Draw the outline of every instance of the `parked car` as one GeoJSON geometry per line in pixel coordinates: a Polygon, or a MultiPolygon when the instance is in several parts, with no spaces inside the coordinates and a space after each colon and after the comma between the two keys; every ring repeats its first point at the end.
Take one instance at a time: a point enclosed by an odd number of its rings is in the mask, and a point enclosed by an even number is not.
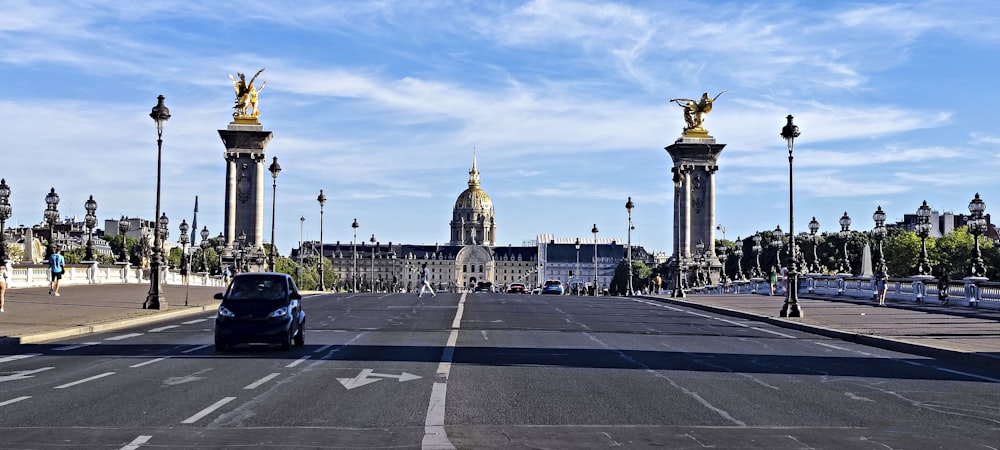
{"type": "Polygon", "coordinates": [[[489,293],[495,292],[492,282],[478,282],[475,288],[474,287],[474,292],[491,292],[489,293]]]}
{"type": "Polygon", "coordinates": [[[541,290],[541,294],[546,294],[563,295],[564,291],[561,281],[557,280],[547,280],[541,290]]]}
{"type": "Polygon", "coordinates": [[[250,272],[236,275],[225,292],[216,294],[214,298],[222,300],[215,321],[215,346],[217,350],[224,351],[233,345],[249,343],[260,343],[277,344],[287,350],[291,345],[304,346],[305,315],[301,303],[301,296],[292,277],[282,273],[266,273],[250,272]]]}
{"type": "Polygon", "coordinates": [[[512,283],[512,284],[508,286],[507,294],[508,293],[525,293],[526,291],[525,285],[520,283],[512,283]]]}

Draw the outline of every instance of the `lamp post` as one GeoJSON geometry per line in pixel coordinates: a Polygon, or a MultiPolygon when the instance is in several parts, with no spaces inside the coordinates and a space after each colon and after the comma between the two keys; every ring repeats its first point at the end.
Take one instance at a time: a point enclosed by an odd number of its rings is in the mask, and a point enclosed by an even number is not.
{"type": "Polygon", "coordinates": [[[300,238],[298,247],[299,251],[299,264],[296,269],[298,276],[298,285],[301,286],[302,282],[303,249],[304,229],[304,224],[305,220],[304,215],[300,215],[300,238]]]}
{"type": "Polygon", "coordinates": [[[780,224],[772,233],[772,239],[771,244],[776,250],[776,267],[779,268],[781,267],[780,255],[783,244],[783,240],[782,240],[784,233],[780,228],[780,224]]]}
{"type": "Polygon", "coordinates": [[[694,285],[698,287],[702,286],[702,271],[703,269],[705,245],[703,241],[699,240],[695,247],[696,247],[696,252],[694,256],[695,266],[695,278],[694,285]]]}
{"type": "Polygon", "coordinates": [[[628,279],[626,295],[630,296],[634,296],[633,283],[632,251],[631,242],[631,232],[634,228],[632,223],[631,214],[634,204],[629,196],[625,205],[628,215],[627,244],[628,279]]]}
{"type": "Polygon", "coordinates": [[[969,232],[973,235],[974,241],[974,251],[970,271],[971,277],[984,277],[985,271],[978,238],[986,231],[986,224],[983,218],[983,213],[985,209],[985,203],[977,192],[974,198],[970,203],[968,207],[971,215],[968,225],[969,232]]]}
{"type": "Polygon", "coordinates": [[[820,226],[814,215],[808,225],[810,232],[810,239],[813,244],[813,268],[814,273],[821,273],[823,270],[819,263],[817,251],[819,235],[817,233],[820,227],[820,226]]]}
{"type": "Polygon", "coordinates": [[[744,276],[741,264],[742,258],[744,254],[743,248],[743,242],[740,237],[737,237],[735,244],[735,248],[733,252],[735,257],[737,261],[737,270],[736,272],[737,276],[736,280],[743,280],[744,276]]]}
{"type": "Polygon", "coordinates": [[[843,216],[838,220],[841,227],[839,234],[843,241],[843,258],[839,272],[849,274],[851,273],[851,269],[849,261],[848,248],[848,241],[851,235],[849,228],[851,224],[851,219],[845,210],[843,216]]]}
{"type": "Polygon", "coordinates": [[[358,291],[357,281],[358,277],[357,260],[357,249],[356,245],[357,239],[357,232],[359,225],[356,218],[355,218],[351,226],[353,230],[352,247],[352,275],[353,293],[358,291]]]}
{"type": "Polygon", "coordinates": [[[223,252],[226,248],[225,243],[225,238],[222,232],[216,237],[217,243],[216,249],[219,259],[219,266],[220,276],[224,272],[223,261],[223,252]]]}
{"type": "Polygon", "coordinates": [[[180,236],[179,240],[182,246],[181,262],[182,276],[185,286],[185,306],[188,306],[189,290],[189,279],[188,275],[190,270],[190,264],[188,258],[188,253],[186,248],[189,241],[188,233],[190,229],[189,225],[186,223],[186,219],[182,219],[180,226],[179,224],[180,236]]]}
{"type": "Polygon", "coordinates": [[[127,267],[129,263],[128,255],[127,250],[127,242],[126,235],[129,230],[130,232],[131,225],[129,219],[123,215],[120,219],[118,223],[118,227],[119,233],[122,238],[122,247],[121,260],[123,264],[127,267]]]}
{"type": "Polygon", "coordinates": [[[236,248],[234,252],[234,256],[238,272],[246,272],[247,260],[249,256],[249,252],[247,246],[247,234],[242,230],[236,241],[236,248]]]}
{"type": "Polygon", "coordinates": [[[579,279],[580,275],[580,254],[581,243],[579,238],[576,238],[575,242],[576,256],[576,275],[579,279]]]}
{"type": "MultiPolygon", "coordinates": [[[[97,221],[96,212],[98,205],[91,194],[89,198],[85,203],[85,210],[87,211],[84,220],[84,224],[88,231],[88,239],[84,259],[86,261],[94,261],[94,257],[93,230],[96,226],[97,221]]],[[[2,261],[3,257],[0,257],[0,261],[2,261]]]]}
{"type": "Polygon", "coordinates": [[[50,256],[54,250],[55,236],[54,227],[59,218],[59,212],[57,208],[59,201],[59,196],[52,187],[50,191],[51,192],[46,195],[45,200],[47,207],[44,213],[44,218],[49,224],[50,232],[48,250],[46,257],[50,256]]]}
{"type": "Polygon", "coordinates": [[[325,292],[324,265],[324,254],[323,231],[323,208],[327,199],[323,192],[322,188],[317,198],[317,200],[320,206],[320,240],[319,263],[318,271],[319,279],[319,290],[325,292]]]}
{"type": "Polygon", "coordinates": [[[375,274],[374,265],[376,250],[377,250],[376,241],[374,234],[371,235],[370,241],[372,245],[371,262],[371,269],[369,278],[370,278],[369,282],[371,286],[370,292],[375,293],[375,274]]]}
{"type": "Polygon", "coordinates": [[[728,248],[725,244],[720,242],[716,248],[719,261],[720,261],[720,283],[724,286],[727,279],[727,276],[725,268],[725,264],[728,259],[728,248]]]}
{"type": "Polygon", "coordinates": [[[597,235],[599,231],[595,223],[591,231],[594,235],[594,295],[595,297],[599,295],[598,280],[598,246],[597,235]]]}
{"type": "MultiPolygon", "coordinates": [[[[162,253],[162,242],[160,233],[155,231],[154,236],[153,256],[151,263],[150,287],[143,309],[168,309],[168,305],[162,291],[160,284],[160,269],[162,253]]],[[[164,104],[164,96],[159,94],[157,105],[153,107],[150,116],[154,121],[157,129],[157,171],[155,219],[161,216],[161,180],[162,158],[162,134],[165,123],[171,116],[168,109],[164,104]]]]}
{"type": "Polygon", "coordinates": [[[917,269],[918,275],[930,275],[932,269],[929,263],[926,246],[926,240],[929,235],[931,229],[930,218],[932,211],[925,199],[922,204],[916,211],[917,221],[915,233],[921,238],[921,250],[918,259],[918,264],[917,269]]]}
{"type": "Polygon", "coordinates": [[[276,250],[275,243],[275,216],[276,194],[276,180],[281,170],[277,157],[275,156],[268,169],[272,176],[273,181],[272,186],[272,210],[271,233],[271,245],[269,259],[269,269],[272,273],[275,269],[275,254],[276,250]]]}
{"type": "Polygon", "coordinates": [[[886,228],[884,224],[886,219],[886,214],[879,205],[873,215],[873,221],[875,222],[875,226],[872,231],[872,236],[876,245],[875,249],[877,253],[877,257],[875,271],[878,273],[885,270],[886,262],[883,249],[883,241],[887,234],[886,228]]]}
{"type": "Polygon", "coordinates": [[[762,244],[761,246],[762,237],[758,231],[753,237],[754,245],[752,249],[755,254],[756,261],[755,266],[752,271],[752,277],[757,278],[763,277],[763,273],[760,264],[760,255],[762,252],[762,244]]]}
{"type": "Polygon", "coordinates": [[[11,192],[9,185],[6,183],[5,179],[0,179],[0,264],[6,264],[7,259],[6,238],[5,240],[6,229],[5,222],[12,216],[12,209],[9,200],[11,192]]]}
{"type": "Polygon", "coordinates": [[[204,272],[208,273],[207,249],[210,247],[210,243],[208,240],[210,233],[205,225],[200,232],[201,241],[200,246],[202,250],[204,272]]]}
{"type": "Polygon", "coordinates": [[[800,136],[799,128],[793,122],[793,116],[789,114],[786,118],[787,122],[781,131],[781,136],[786,142],[788,154],[789,174],[789,260],[787,275],[787,292],[786,301],[781,311],[781,317],[801,317],[802,313],[798,301],[798,284],[797,247],[795,242],[794,223],[793,171],[793,151],[795,138],[800,136]]]}

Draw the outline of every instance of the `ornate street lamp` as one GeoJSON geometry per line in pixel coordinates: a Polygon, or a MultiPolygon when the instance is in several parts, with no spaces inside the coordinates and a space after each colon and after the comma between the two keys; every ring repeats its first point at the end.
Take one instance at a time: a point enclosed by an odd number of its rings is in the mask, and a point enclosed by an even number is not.
{"type": "Polygon", "coordinates": [[[931,208],[927,203],[925,199],[922,204],[916,211],[917,221],[915,228],[916,233],[921,239],[921,250],[918,259],[918,264],[917,269],[918,275],[930,275],[932,269],[929,263],[926,246],[926,240],[929,235],[931,228],[930,219],[932,212],[931,208]]]}
{"type": "Polygon", "coordinates": [[[216,249],[219,260],[219,271],[221,275],[224,272],[223,261],[223,252],[226,248],[225,243],[225,238],[222,232],[216,237],[217,243],[216,249]]]}
{"type": "Polygon", "coordinates": [[[973,277],[985,277],[985,269],[981,255],[981,251],[978,238],[986,231],[986,224],[983,215],[985,208],[985,203],[980,197],[977,192],[974,198],[970,203],[968,208],[971,216],[968,225],[968,231],[973,235],[974,241],[974,249],[972,261],[969,274],[973,277]]]}
{"type": "Polygon", "coordinates": [[[780,228],[780,224],[772,233],[772,239],[771,244],[776,250],[776,267],[781,267],[780,255],[783,244],[783,240],[784,232],[780,228]]]}
{"type": "Polygon", "coordinates": [[[5,222],[12,216],[12,209],[9,200],[11,193],[10,187],[6,183],[5,179],[0,179],[0,264],[6,264],[8,257],[7,258],[6,237],[6,229],[5,222]]]}
{"type": "Polygon", "coordinates": [[[626,295],[630,296],[634,296],[633,283],[632,251],[631,242],[631,232],[634,228],[632,223],[631,214],[634,204],[629,196],[625,205],[625,207],[628,213],[627,246],[628,277],[626,295]]]}
{"type": "Polygon", "coordinates": [[[44,213],[44,219],[48,222],[50,230],[48,253],[46,257],[51,256],[54,250],[55,242],[55,236],[54,227],[59,218],[59,212],[57,208],[59,201],[59,195],[55,192],[54,188],[51,188],[50,192],[46,195],[45,200],[47,207],[44,213]]]}
{"type": "Polygon", "coordinates": [[[183,276],[183,280],[185,284],[185,306],[188,306],[189,288],[189,281],[190,264],[186,247],[189,242],[189,238],[188,233],[190,229],[189,225],[186,223],[186,219],[182,219],[179,229],[181,234],[179,240],[182,245],[181,264],[181,268],[184,274],[183,276]]]}
{"type": "Polygon", "coordinates": [[[299,265],[295,268],[298,275],[298,285],[301,286],[302,284],[302,270],[304,254],[303,250],[304,228],[304,224],[305,220],[304,215],[300,215],[300,238],[298,247],[299,251],[299,265]]]}
{"type": "Polygon", "coordinates": [[[695,286],[702,286],[702,266],[704,262],[704,257],[705,245],[703,241],[699,241],[696,245],[696,252],[694,256],[695,262],[695,286]]]}
{"type": "Polygon", "coordinates": [[[737,270],[736,272],[737,276],[736,280],[743,280],[744,276],[741,264],[742,258],[744,254],[743,247],[743,242],[740,237],[737,237],[735,244],[735,248],[733,252],[737,262],[737,270]]]}
{"type": "Polygon", "coordinates": [[[208,273],[207,249],[210,247],[210,241],[208,240],[210,233],[205,225],[200,232],[201,241],[200,246],[202,250],[204,273],[208,273]]]}
{"type": "Polygon", "coordinates": [[[849,274],[851,273],[848,250],[848,241],[851,235],[849,228],[851,224],[851,219],[845,210],[843,215],[839,220],[841,228],[839,235],[843,241],[843,259],[841,263],[839,272],[849,274]]]}
{"type": "Polygon", "coordinates": [[[599,296],[598,279],[598,246],[597,235],[599,231],[595,223],[593,226],[591,231],[594,235],[594,295],[595,297],[599,296]]]}
{"type": "Polygon", "coordinates": [[[353,267],[352,271],[353,291],[351,291],[357,293],[358,289],[357,282],[358,278],[357,259],[357,249],[356,245],[357,239],[357,231],[359,227],[356,217],[351,225],[353,230],[352,247],[352,263],[353,267]]]}
{"type": "Polygon", "coordinates": [[[281,170],[282,170],[275,155],[271,164],[268,169],[271,174],[273,179],[272,188],[272,210],[271,233],[271,243],[269,263],[269,271],[275,271],[275,254],[276,250],[275,241],[275,219],[276,185],[276,180],[281,170]]]}
{"type": "MultiPolygon", "coordinates": [[[[160,269],[162,254],[162,240],[161,235],[158,231],[154,233],[154,240],[153,255],[151,263],[150,288],[143,309],[169,309],[160,284],[160,269]]],[[[171,116],[168,109],[164,103],[164,96],[159,94],[157,105],[153,107],[150,116],[155,122],[157,130],[157,168],[156,203],[154,219],[161,216],[161,180],[162,158],[162,134],[165,123],[171,116]]]]}
{"type": "Polygon", "coordinates": [[[169,237],[169,232],[167,228],[169,224],[169,220],[165,213],[162,213],[158,220],[159,231],[160,235],[161,243],[165,241],[169,237]]]}
{"type": "Polygon", "coordinates": [[[376,241],[374,234],[371,235],[370,241],[372,245],[371,262],[371,267],[370,278],[369,282],[371,286],[370,288],[370,292],[375,293],[375,274],[374,265],[376,250],[377,250],[376,241]]]}
{"type": "Polygon", "coordinates": [[[247,236],[244,230],[241,232],[237,239],[237,248],[234,254],[236,261],[236,266],[240,272],[244,272],[248,271],[248,259],[250,256],[250,252],[247,243],[247,236]]]}
{"type": "Polygon", "coordinates": [[[317,198],[317,200],[320,206],[320,241],[319,264],[318,270],[319,280],[319,290],[325,292],[324,261],[325,256],[324,255],[323,230],[323,208],[327,199],[323,192],[322,188],[317,198]]]}
{"type": "Polygon", "coordinates": [[[797,247],[795,242],[794,223],[793,171],[793,151],[795,138],[800,136],[799,128],[793,122],[793,116],[789,114],[786,118],[787,122],[781,131],[782,138],[786,141],[788,153],[789,173],[789,260],[787,275],[787,292],[786,301],[782,308],[780,317],[801,317],[802,313],[798,301],[798,284],[797,247]]]}
{"type": "Polygon", "coordinates": [[[760,263],[760,255],[762,252],[762,236],[758,231],[753,237],[754,245],[752,249],[755,254],[756,261],[752,272],[753,272],[752,276],[756,278],[762,278],[763,274],[760,263]]]}
{"type": "Polygon", "coordinates": [[[886,261],[884,257],[883,242],[887,234],[887,230],[884,224],[886,219],[886,214],[879,205],[873,215],[873,221],[875,222],[875,226],[872,231],[872,236],[875,241],[877,254],[876,267],[875,269],[877,273],[884,271],[886,265],[886,261]]]}
{"type": "Polygon", "coordinates": [[[581,275],[580,274],[580,253],[581,243],[579,238],[576,238],[575,242],[576,256],[576,276],[578,279],[581,275]]]}
{"type": "Polygon", "coordinates": [[[127,250],[127,241],[126,234],[130,231],[131,225],[130,221],[127,217],[123,215],[120,219],[118,223],[118,228],[119,234],[122,238],[122,245],[121,262],[127,267],[129,263],[129,260],[127,250]]]}
{"type": "Polygon", "coordinates": [[[720,242],[716,248],[719,261],[720,261],[720,283],[725,284],[727,278],[726,269],[725,271],[726,262],[728,259],[728,247],[720,242]]]}
{"type": "Polygon", "coordinates": [[[817,233],[820,227],[819,223],[813,215],[811,222],[809,222],[808,227],[810,231],[810,239],[813,244],[813,273],[822,273],[823,269],[819,263],[817,251],[819,235],[817,233]]]}
{"type": "Polygon", "coordinates": [[[88,231],[88,240],[87,242],[84,260],[90,262],[94,261],[95,256],[94,255],[93,230],[96,226],[97,221],[96,212],[98,205],[91,194],[89,198],[85,203],[85,210],[87,211],[84,220],[84,224],[88,231]]]}

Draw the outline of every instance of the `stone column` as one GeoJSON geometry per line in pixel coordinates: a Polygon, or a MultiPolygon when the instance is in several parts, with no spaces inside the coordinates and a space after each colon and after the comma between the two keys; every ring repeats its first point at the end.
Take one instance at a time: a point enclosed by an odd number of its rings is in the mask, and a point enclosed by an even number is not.
{"type": "MultiPolygon", "coordinates": [[[[665,149],[672,157],[674,177],[679,177],[679,191],[675,197],[675,238],[680,242],[675,242],[675,246],[686,267],[692,266],[695,247],[700,242],[704,242],[705,250],[714,255],[715,239],[715,174],[718,169],[717,160],[725,145],[716,143],[715,138],[708,137],[699,137],[683,136],[665,149]]],[[[714,274],[713,283],[718,276],[718,268],[720,264],[716,256],[712,256],[709,263],[712,269],[709,274],[714,274]]]]}
{"type": "Polygon", "coordinates": [[[247,245],[256,248],[262,246],[264,233],[263,226],[264,196],[265,191],[263,162],[266,158],[265,150],[273,135],[271,131],[265,131],[256,118],[239,118],[231,122],[225,130],[217,130],[226,148],[224,155],[227,165],[225,223],[226,257],[231,259],[233,244],[241,233],[245,233],[247,237],[247,245]]]}

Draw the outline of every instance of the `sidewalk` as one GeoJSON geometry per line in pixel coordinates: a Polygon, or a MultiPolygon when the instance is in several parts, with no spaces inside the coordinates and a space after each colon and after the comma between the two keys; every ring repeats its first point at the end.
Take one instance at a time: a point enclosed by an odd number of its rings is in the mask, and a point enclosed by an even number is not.
{"type": "Polygon", "coordinates": [[[168,310],[143,310],[142,306],[149,290],[149,284],[126,284],[88,285],[69,285],[61,287],[59,297],[48,295],[48,288],[32,288],[8,289],[6,293],[5,312],[0,314],[0,346],[33,343],[66,337],[110,330],[173,318],[194,315],[210,315],[217,309],[219,301],[212,298],[221,288],[215,287],[189,286],[164,285],[163,292],[168,306],[168,310]],[[189,306],[184,306],[186,292],[189,306]]]}
{"type": "Polygon", "coordinates": [[[887,307],[879,307],[872,301],[839,297],[806,296],[799,299],[802,318],[779,318],[785,297],[750,294],[724,294],[720,295],[688,294],[684,299],[676,299],[663,295],[644,297],[668,303],[692,307],[725,315],[741,317],[886,349],[932,357],[956,359],[1000,368],[1000,311],[954,306],[889,302],[887,307]]]}

